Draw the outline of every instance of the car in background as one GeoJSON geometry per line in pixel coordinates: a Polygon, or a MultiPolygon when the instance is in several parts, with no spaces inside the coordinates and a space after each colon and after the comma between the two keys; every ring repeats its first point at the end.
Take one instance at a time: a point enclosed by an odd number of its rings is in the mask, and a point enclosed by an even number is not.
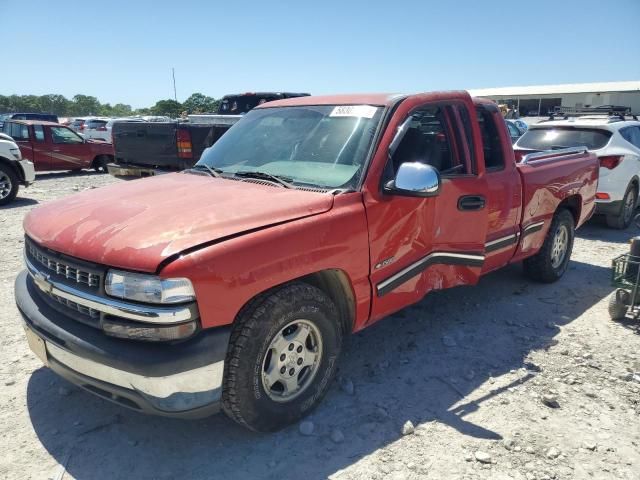
{"type": "Polygon", "coordinates": [[[108,141],[110,142],[110,136],[108,134],[106,126],[109,121],[109,118],[93,118],[85,121],[84,126],[82,133],[85,138],[90,139],[108,141]]]}
{"type": "Polygon", "coordinates": [[[0,128],[2,128],[5,121],[13,119],[16,120],[40,120],[58,123],[58,118],[56,115],[47,113],[37,113],[29,112],[27,113],[11,113],[3,114],[0,118],[0,128]]]}
{"type": "Polygon", "coordinates": [[[250,92],[241,94],[230,94],[223,97],[219,106],[218,115],[239,115],[244,114],[256,107],[264,103],[277,100],[305,96],[309,96],[309,93],[275,92],[250,92]]]}
{"type": "Polygon", "coordinates": [[[78,133],[80,133],[84,135],[84,131],[87,125],[88,121],[96,117],[91,116],[89,117],[74,117],[68,125],[71,129],[78,133]]]}
{"type": "Polygon", "coordinates": [[[561,149],[583,146],[598,156],[600,164],[598,190],[596,196],[596,214],[605,215],[607,225],[612,228],[623,229],[629,226],[638,203],[638,197],[640,185],[640,122],[636,120],[627,120],[625,116],[615,115],[592,115],[545,121],[530,126],[528,130],[514,145],[517,158],[521,160],[529,153],[551,149],[561,149]]]}
{"type": "Polygon", "coordinates": [[[521,131],[516,124],[514,120],[506,119],[505,120],[506,125],[510,136],[512,144],[516,142],[522,135],[524,132],[521,131]]]}
{"type": "Polygon", "coordinates": [[[510,119],[510,121],[514,123],[517,128],[521,131],[521,134],[524,134],[528,129],[528,124],[524,121],[520,119],[510,119]]]}
{"type": "Polygon", "coordinates": [[[36,171],[67,170],[75,171],[92,168],[99,172],[106,172],[106,165],[113,160],[113,148],[111,144],[101,141],[86,139],[68,127],[52,122],[28,120],[9,120],[4,123],[2,132],[11,137],[19,147],[22,158],[32,161],[36,171]]]}
{"type": "Polygon", "coordinates": [[[17,194],[20,185],[28,186],[34,182],[35,178],[34,164],[28,160],[23,158],[19,147],[13,138],[3,133],[0,133],[0,206],[5,205],[13,201],[17,194]]]}

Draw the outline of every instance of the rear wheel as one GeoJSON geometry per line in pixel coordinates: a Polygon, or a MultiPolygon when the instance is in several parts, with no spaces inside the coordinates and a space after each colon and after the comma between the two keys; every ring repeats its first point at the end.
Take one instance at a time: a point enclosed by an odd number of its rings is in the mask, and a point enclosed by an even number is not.
{"type": "Polygon", "coordinates": [[[571,254],[574,240],[575,229],[573,216],[567,209],[561,209],[554,216],[543,245],[537,254],[524,260],[523,264],[525,273],[528,277],[540,282],[550,283],[559,279],[566,271],[571,254]]]}
{"type": "Polygon", "coordinates": [[[308,413],[317,405],[328,389],[335,372],[342,345],[342,332],[336,307],[320,289],[304,283],[295,283],[258,297],[242,310],[233,328],[226,360],[222,397],[224,411],[233,420],[253,430],[266,432],[277,430],[297,421],[308,413]]]}
{"type": "Polygon", "coordinates": [[[107,165],[109,161],[110,160],[108,156],[99,156],[94,160],[93,165],[94,170],[99,173],[107,173],[107,165]]]}
{"type": "Polygon", "coordinates": [[[19,180],[16,174],[10,166],[0,163],[0,205],[4,205],[9,203],[16,198],[19,187],[19,180]]]}
{"type": "Polygon", "coordinates": [[[606,218],[607,225],[612,228],[619,229],[624,229],[628,228],[632,221],[634,212],[635,212],[637,201],[637,190],[635,185],[630,185],[625,193],[625,196],[623,197],[621,209],[618,215],[607,215],[606,218]]]}

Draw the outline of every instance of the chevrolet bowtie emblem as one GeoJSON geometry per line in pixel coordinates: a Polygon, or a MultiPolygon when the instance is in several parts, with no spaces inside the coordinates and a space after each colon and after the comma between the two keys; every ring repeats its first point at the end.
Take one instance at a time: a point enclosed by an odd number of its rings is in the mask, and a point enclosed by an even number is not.
{"type": "Polygon", "coordinates": [[[49,276],[38,272],[33,275],[33,277],[36,284],[40,289],[46,293],[50,293],[52,290],[52,285],[49,281],[49,276]]]}

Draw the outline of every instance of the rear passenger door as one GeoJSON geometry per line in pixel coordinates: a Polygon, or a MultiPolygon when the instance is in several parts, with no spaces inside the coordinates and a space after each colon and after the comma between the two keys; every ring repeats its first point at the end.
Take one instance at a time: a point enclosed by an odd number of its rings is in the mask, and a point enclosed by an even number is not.
{"type": "Polygon", "coordinates": [[[506,128],[500,128],[505,123],[499,110],[494,104],[476,104],[476,114],[482,139],[482,149],[485,167],[487,186],[487,206],[488,222],[485,246],[485,262],[483,266],[483,273],[499,268],[507,264],[515,252],[519,237],[519,222],[522,198],[522,192],[520,178],[513,159],[510,137],[506,135],[506,128]]]}
{"type": "Polygon", "coordinates": [[[32,125],[33,138],[32,142],[33,150],[33,162],[37,171],[44,171],[51,170],[51,153],[50,146],[46,142],[44,125],[32,125]]]}

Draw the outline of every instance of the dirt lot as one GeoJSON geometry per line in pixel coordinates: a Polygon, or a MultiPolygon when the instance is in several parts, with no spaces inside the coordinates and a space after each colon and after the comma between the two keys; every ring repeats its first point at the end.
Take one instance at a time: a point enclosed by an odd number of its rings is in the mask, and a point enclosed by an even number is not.
{"type": "Polygon", "coordinates": [[[240,428],[221,415],[200,421],[178,421],[132,413],[77,389],[43,368],[27,347],[13,299],[13,280],[22,267],[22,217],[32,208],[49,200],[118,181],[107,175],[85,174],[44,174],[32,188],[22,191],[14,206],[0,210],[0,246],[3,257],[0,268],[0,341],[3,364],[0,370],[0,479],[172,479],[176,478],[379,479],[640,479],[640,322],[610,322],[607,313],[610,259],[627,250],[627,240],[635,231],[616,232],[594,221],[579,232],[569,272],[555,285],[531,284],[523,278],[519,265],[485,277],[478,286],[437,293],[352,338],[341,361],[340,377],[308,425],[292,427],[275,435],[257,435],[240,428]],[[403,425],[409,420],[416,427],[403,429],[403,425]]]}

